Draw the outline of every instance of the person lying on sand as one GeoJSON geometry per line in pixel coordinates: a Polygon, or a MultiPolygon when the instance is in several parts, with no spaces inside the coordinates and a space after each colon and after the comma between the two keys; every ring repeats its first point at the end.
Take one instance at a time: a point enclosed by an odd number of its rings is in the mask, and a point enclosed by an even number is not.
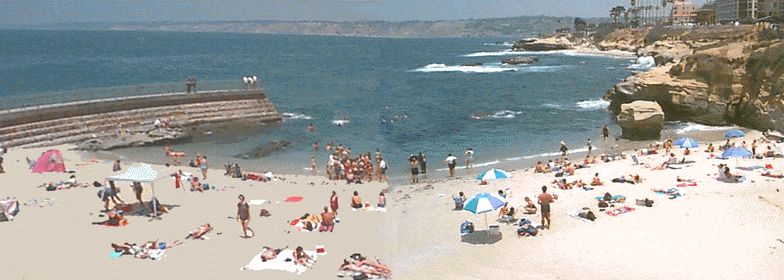
{"type": "Polygon", "coordinates": [[[726,179],[730,181],[737,182],[742,182],[746,179],[745,178],[744,176],[732,174],[730,171],[730,169],[728,166],[724,166],[723,174],[726,179]]]}
{"type": "Polygon", "coordinates": [[[766,171],[761,174],[761,175],[766,177],[777,178],[779,179],[784,178],[784,174],[780,173],[774,173],[770,171],[766,171]]]}
{"type": "Polygon", "coordinates": [[[112,210],[107,213],[108,219],[104,221],[100,222],[94,222],[91,224],[99,225],[116,226],[127,225],[128,221],[124,218],[123,213],[122,211],[116,211],[112,210]]]}
{"type": "Polygon", "coordinates": [[[368,266],[361,266],[344,259],[343,263],[340,267],[339,270],[345,271],[356,272],[364,274],[367,276],[386,277],[382,272],[375,268],[368,266]]]}
{"type": "Polygon", "coordinates": [[[304,250],[302,246],[298,246],[293,253],[293,259],[295,263],[296,264],[301,265],[306,267],[310,267],[314,262],[312,258],[304,252],[304,250]]]}
{"type": "Polygon", "coordinates": [[[260,255],[262,262],[264,262],[277,258],[278,254],[283,250],[287,249],[288,247],[287,245],[286,247],[279,249],[274,249],[270,247],[264,245],[263,250],[261,256],[260,255]]]}
{"type": "Polygon", "coordinates": [[[380,261],[367,259],[366,257],[360,255],[357,263],[355,263],[359,266],[368,266],[373,268],[381,272],[387,277],[391,274],[391,268],[381,263],[380,261]]]}
{"type": "Polygon", "coordinates": [[[677,182],[694,183],[696,183],[696,180],[694,179],[690,179],[682,178],[679,176],[677,176],[676,179],[677,182]]]}
{"type": "Polygon", "coordinates": [[[560,189],[572,189],[572,185],[565,180],[567,179],[563,179],[559,180],[555,180],[550,183],[557,185],[556,186],[560,189]]]}
{"type": "Polygon", "coordinates": [[[189,232],[188,236],[185,237],[185,239],[193,238],[194,239],[201,239],[205,236],[204,235],[212,231],[213,229],[209,223],[207,223],[203,225],[190,232],[189,232]]]}
{"type": "Polygon", "coordinates": [[[534,214],[536,214],[537,210],[537,208],[536,206],[529,197],[525,197],[525,200],[526,204],[524,208],[524,213],[529,215],[534,214]]]}

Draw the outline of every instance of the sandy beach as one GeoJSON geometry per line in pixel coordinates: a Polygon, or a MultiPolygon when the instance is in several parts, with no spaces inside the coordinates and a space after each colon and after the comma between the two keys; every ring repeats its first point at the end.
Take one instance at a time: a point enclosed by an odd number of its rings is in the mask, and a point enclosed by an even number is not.
{"type": "MultiPolygon", "coordinates": [[[[472,178],[460,178],[434,183],[400,187],[394,190],[394,200],[387,215],[387,241],[397,277],[401,279],[481,279],[488,275],[505,279],[665,279],[784,279],[784,239],[780,229],[784,227],[784,197],[782,180],[761,176],[759,171],[741,171],[734,167],[772,164],[775,172],[784,169],[784,159],[710,159],[708,154],[700,150],[688,157],[695,162],[679,170],[654,170],[633,164],[631,159],[604,163],[578,170],[569,180],[581,179],[588,183],[597,171],[605,184],[589,191],[577,188],[569,190],[554,189],[553,174],[533,173],[533,169],[514,171],[512,179],[493,181],[488,185],[480,185],[472,178]],[[552,229],[539,231],[539,236],[517,238],[514,225],[500,224],[502,239],[496,243],[475,245],[462,242],[459,232],[461,221],[472,221],[478,230],[485,228],[483,216],[464,211],[453,211],[454,205],[451,196],[463,190],[469,198],[475,193],[509,189],[508,202],[517,209],[522,209],[525,197],[536,198],[544,184],[559,198],[552,206],[552,229]],[[598,211],[596,197],[606,192],[627,196],[626,204],[636,210],[614,217],[598,211]],[[748,177],[745,183],[726,183],[715,180],[719,163],[729,164],[733,173],[748,177]],[[569,216],[567,212],[588,206],[598,216],[596,221],[588,222],[569,216]],[[611,183],[611,178],[638,173],[644,180],[641,184],[611,183]],[[651,188],[677,188],[683,196],[673,199],[654,193],[651,188]],[[677,187],[676,176],[697,180],[697,186],[677,187]],[[635,200],[646,198],[656,201],[651,208],[635,206],[635,200]]],[[[667,159],[661,154],[640,157],[640,161],[660,164],[667,159]]],[[[541,216],[517,214],[518,218],[526,218],[538,224],[541,216]]],[[[488,214],[490,224],[496,224],[497,210],[488,214]]]]}
{"type": "MultiPolygon", "coordinates": [[[[0,245],[5,253],[0,264],[4,279],[139,279],[144,276],[159,279],[315,279],[334,278],[342,261],[354,253],[385,260],[380,225],[387,213],[373,211],[351,211],[349,205],[352,191],[357,190],[364,200],[375,206],[378,194],[386,186],[378,183],[347,185],[343,182],[328,182],[322,177],[280,175],[281,180],[272,182],[250,182],[224,176],[222,169],[211,169],[206,182],[219,189],[197,193],[174,188],[174,180],[166,175],[177,171],[175,167],[153,166],[162,178],[155,185],[156,196],[162,204],[172,206],[171,212],[154,221],[145,216],[125,215],[130,224],[121,228],[90,224],[107,219],[100,217],[103,204],[96,194],[100,189],[92,186],[54,191],[36,187],[46,182],[66,180],[71,173],[31,173],[24,157],[36,158],[48,148],[35,149],[11,149],[4,157],[5,174],[0,174],[0,197],[14,196],[23,205],[14,222],[0,222],[0,245]],[[324,245],[327,254],[319,257],[313,267],[300,275],[276,270],[239,271],[266,246],[294,248],[300,246],[312,251],[318,245],[324,245]],[[296,231],[288,222],[307,213],[319,213],[328,205],[331,190],[337,191],[340,203],[339,217],[341,221],[332,233],[296,231]],[[156,240],[172,244],[176,239],[186,243],[167,250],[162,260],[138,259],[128,255],[115,259],[110,258],[111,244],[124,242],[141,243],[156,240]],[[235,219],[239,194],[244,194],[249,200],[264,199],[272,203],[250,206],[251,217],[250,226],[257,236],[249,239],[241,238],[241,226],[235,219]],[[206,235],[210,240],[184,240],[188,232],[205,223],[211,223],[215,230],[206,235]],[[305,199],[299,203],[283,203],[288,196],[301,196],[305,199]],[[271,217],[258,217],[262,208],[270,211],[271,217]]],[[[70,146],[57,146],[63,153],[66,169],[76,171],[77,181],[90,184],[112,174],[112,161],[93,162],[69,150],[70,146]]],[[[120,197],[128,203],[135,201],[132,189],[125,183],[117,185],[121,188],[120,197]]],[[[151,195],[149,185],[145,185],[143,200],[148,203],[151,195]]],[[[181,167],[184,172],[196,173],[196,168],[181,167]]],[[[123,161],[123,169],[137,164],[123,161]]]]}

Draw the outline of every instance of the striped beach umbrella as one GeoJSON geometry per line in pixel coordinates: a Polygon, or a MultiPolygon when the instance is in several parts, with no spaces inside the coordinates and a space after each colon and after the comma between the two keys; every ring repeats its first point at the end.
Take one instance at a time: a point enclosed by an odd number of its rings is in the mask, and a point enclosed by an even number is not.
{"type": "Polygon", "coordinates": [[[726,131],[724,135],[726,139],[733,138],[738,138],[746,136],[744,135],[746,134],[742,131],[737,129],[732,129],[727,131],[726,131]]]}
{"type": "Polygon", "coordinates": [[[685,137],[677,139],[674,143],[675,145],[681,148],[697,148],[699,145],[697,141],[691,138],[685,137]]]}
{"type": "Polygon", "coordinates": [[[506,200],[504,198],[492,193],[485,193],[477,193],[469,199],[466,203],[463,209],[467,211],[471,212],[475,214],[485,214],[485,220],[487,229],[489,230],[489,225],[487,222],[487,212],[490,212],[502,207],[506,204],[506,200]]]}
{"type": "Polygon", "coordinates": [[[511,174],[505,170],[493,168],[483,173],[476,177],[477,180],[485,180],[502,179],[511,178],[511,174]]]}

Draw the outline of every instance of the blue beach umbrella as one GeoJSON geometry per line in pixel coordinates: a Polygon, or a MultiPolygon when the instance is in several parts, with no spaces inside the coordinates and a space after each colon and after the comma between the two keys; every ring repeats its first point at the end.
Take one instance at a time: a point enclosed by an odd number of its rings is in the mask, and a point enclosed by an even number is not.
{"type": "Polygon", "coordinates": [[[746,134],[742,131],[737,129],[733,129],[726,131],[724,135],[726,139],[727,138],[744,137],[745,135],[746,134]]]}
{"type": "Polygon", "coordinates": [[[485,219],[486,225],[489,231],[489,226],[487,223],[487,213],[495,210],[505,205],[507,200],[495,194],[485,192],[476,194],[469,199],[466,203],[463,209],[467,211],[471,212],[475,214],[485,214],[485,219]]]}
{"type": "Polygon", "coordinates": [[[504,170],[498,169],[493,168],[483,173],[476,177],[477,180],[484,180],[499,179],[503,179],[510,178],[511,174],[504,170]]]}
{"type": "Polygon", "coordinates": [[[693,138],[683,137],[685,138],[680,138],[675,141],[674,144],[679,147],[682,148],[697,148],[699,144],[696,140],[692,139],[693,138]]]}
{"type": "Polygon", "coordinates": [[[752,152],[747,149],[738,147],[733,147],[728,149],[723,152],[721,157],[724,158],[748,158],[752,156],[752,152]]]}

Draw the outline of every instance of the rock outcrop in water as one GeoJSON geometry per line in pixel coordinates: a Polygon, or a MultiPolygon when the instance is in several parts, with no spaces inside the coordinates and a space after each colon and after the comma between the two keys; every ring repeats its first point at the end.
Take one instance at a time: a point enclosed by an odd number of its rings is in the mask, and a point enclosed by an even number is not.
{"type": "Polygon", "coordinates": [[[258,147],[247,153],[244,153],[235,155],[233,156],[237,158],[248,159],[257,159],[265,157],[276,151],[283,149],[291,143],[285,140],[274,140],[269,142],[262,146],[258,147]]]}
{"type": "Polygon", "coordinates": [[[102,150],[102,151],[120,148],[146,146],[160,144],[171,143],[187,139],[190,135],[180,128],[175,128],[145,129],[141,128],[130,129],[121,136],[106,136],[89,139],[77,144],[77,149],[81,150],[96,151],[102,150]]]}
{"type": "Polygon", "coordinates": [[[502,63],[511,65],[532,64],[538,61],[538,58],[534,57],[516,56],[518,57],[505,58],[501,60],[502,63]]]}
{"type": "MultiPolygon", "coordinates": [[[[684,120],[710,125],[736,124],[761,130],[771,129],[784,130],[784,41],[770,37],[770,31],[750,26],[725,26],[700,28],[689,30],[675,30],[661,31],[646,29],[636,36],[643,36],[638,40],[628,40],[635,43],[642,41],[648,44],[643,46],[627,45],[631,49],[652,54],[660,66],[648,71],[635,74],[618,83],[605,97],[611,101],[610,109],[617,113],[622,112],[622,104],[639,100],[658,101],[669,120],[684,120]]],[[[604,44],[619,45],[618,41],[604,44]]]]}
{"type": "Polygon", "coordinates": [[[512,47],[513,51],[546,51],[563,50],[572,49],[574,46],[568,37],[564,35],[560,35],[558,36],[554,36],[536,39],[530,39],[520,40],[514,43],[512,47]]]}
{"type": "Polygon", "coordinates": [[[620,112],[617,117],[617,123],[622,129],[622,136],[627,139],[638,140],[658,139],[664,123],[665,116],[660,105],[655,102],[647,101],[635,101],[620,106],[620,112]]]}

